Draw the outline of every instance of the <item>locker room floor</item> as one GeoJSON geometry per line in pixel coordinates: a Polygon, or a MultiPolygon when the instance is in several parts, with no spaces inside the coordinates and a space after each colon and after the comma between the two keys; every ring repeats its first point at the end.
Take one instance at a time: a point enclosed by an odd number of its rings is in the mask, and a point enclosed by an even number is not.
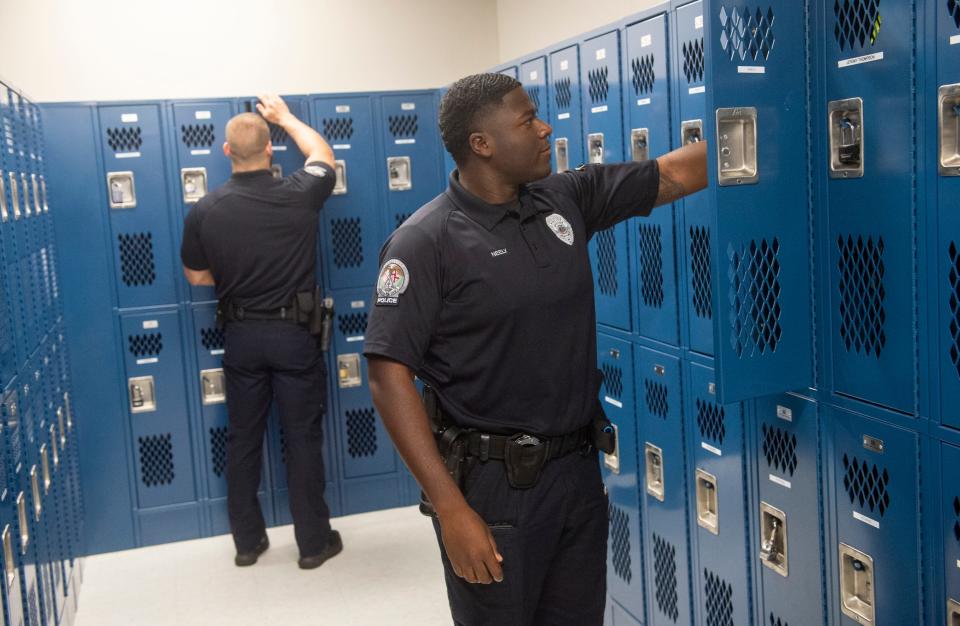
{"type": "Polygon", "coordinates": [[[297,552],[291,526],[268,529],[271,547],[250,569],[233,566],[234,549],[229,535],[95,556],[87,558],[76,626],[232,625],[329,626],[406,625],[429,626],[451,624],[437,546],[432,526],[415,506],[337,518],[332,525],[342,533],[345,551],[316,570],[302,571],[296,565],[297,552]]]}

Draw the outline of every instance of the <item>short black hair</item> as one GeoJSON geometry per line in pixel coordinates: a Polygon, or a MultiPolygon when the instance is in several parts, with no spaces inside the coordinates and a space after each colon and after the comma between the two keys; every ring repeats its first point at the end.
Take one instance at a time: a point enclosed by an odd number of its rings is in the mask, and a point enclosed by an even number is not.
{"type": "Polygon", "coordinates": [[[469,154],[469,135],[476,131],[475,124],[480,114],[489,107],[501,104],[503,97],[518,87],[522,86],[518,80],[510,76],[496,73],[482,73],[464,77],[453,83],[443,97],[440,105],[439,124],[442,139],[447,150],[458,165],[462,165],[469,154]]]}

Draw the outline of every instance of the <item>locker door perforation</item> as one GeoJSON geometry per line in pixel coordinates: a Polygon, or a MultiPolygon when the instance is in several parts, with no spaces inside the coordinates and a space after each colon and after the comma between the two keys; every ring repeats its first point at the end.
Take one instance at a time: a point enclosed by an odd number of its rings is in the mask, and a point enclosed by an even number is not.
{"type": "Polygon", "coordinates": [[[886,344],[885,324],[886,320],[885,300],[886,294],[884,283],[885,274],[884,253],[885,246],[883,238],[879,237],[876,242],[869,236],[865,241],[861,235],[855,239],[852,235],[845,236],[838,237],[839,301],[840,324],[839,331],[847,351],[879,358],[886,344]]]}
{"type": "Polygon", "coordinates": [[[163,486],[171,484],[175,477],[174,458],[172,440],[172,434],[168,433],[162,435],[142,436],[138,438],[139,452],[143,485],[149,487],[163,486]]]}
{"type": "Polygon", "coordinates": [[[143,144],[141,127],[137,126],[106,128],[107,143],[114,153],[138,152],[143,144]]]}
{"type": "Polygon", "coordinates": [[[623,392],[622,369],[605,362],[601,366],[601,371],[603,374],[603,389],[605,394],[615,399],[620,400],[623,392]]]}
{"type": "Polygon", "coordinates": [[[632,560],[630,552],[631,536],[629,517],[623,509],[611,504],[609,508],[609,533],[611,557],[614,572],[620,579],[629,584],[632,579],[632,560]]]}
{"type": "Polygon", "coordinates": [[[135,358],[152,357],[159,356],[163,348],[162,333],[147,333],[128,336],[128,347],[129,351],[135,358]]]}
{"type": "Polygon", "coordinates": [[[541,91],[540,86],[536,85],[526,87],[526,92],[531,102],[536,108],[539,111],[541,107],[541,91]]]}
{"type": "Polygon", "coordinates": [[[407,212],[405,213],[399,213],[395,214],[395,228],[399,228],[413,213],[407,212]]]}
{"type": "Polygon", "coordinates": [[[418,116],[415,114],[407,114],[403,115],[392,115],[388,116],[388,125],[389,131],[394,138],[411,138],[415,137],[418,131],[418,116]]]}
{"type": "Polygon", "coordinates": [[[721,27],[720,40],[721,48],[731,61],[746,61],[749,56],[750,61],[759,62],[768,60],[775,44],[773,28],[775,16],[771,6],[765,14],[759,6],[753,11],[747,7],[740,9],[733,7],[728,13],[726,7],[721,6],[719,17],[721,27]]]}
{"type": "Polygon", "coordinates": [[[617,267],[617,253],[614,226],[596,233],[598,265],[597,269],[598,279],[598,284],[601,294],[608,296],[615,296],[618,292],[617,267]]]}
{"type": "Polygon", "coordinates": [[[844,466],[844,485],[851,503],[867,509],[872,513],[877,512],[882,518],[890,505],[890,495],[887,488],[890,481],[890,477],[887,469],[857,458],[844,454],[842,461],[844,466]]]}
{"type": "Polygon", "coordinates": [[[555,100],[558,108],[561,111],[568,109],[571,105],[572,99],[571,78],[565,77],[554,81],[555,100]]]}
{"type": "Polygon", "coordinates": [[[834,7],[835,21],[834,34],[841,51],[866,48],[868,43],[872,47],[876,42],[880,33],[882,22],[882,18],[879,7],[881,0],[835,0],[834,7]]]}
{"type": "Polygon", "coordinates": [[[704,43],[702,37],[698,39],[683,43],[681,49],[683,60],[683,72],[686,79],[687,83],[698,83],[703,81],[704,73],[704,43]]]}
{"type": "Polygon", "coordinates": [[[708,570],[704,568],[704,592],[707,626],[734,626],[733,613],[733,589],[730,584],[708,570]]]}
{"type": "Polygon", "coordinates": [[[331,231],[333,247],[333,258],[335,266],[339,269],[360,267],[364,259],[362,244],[362,227],[360,218],[342,218],[331,220],[331,231]]]}
{"type": "Polygon", "coordinates": [[[652,53],[632,59],[630,63],[632,80],[631,80],[635,95],[639,96],[652,93],[656,79],[655,66],[655,57],[652,53]]]}
{"type": "Polygon", "coordinates": [[[725,411],[723,407],[711,402],[697,398],[696,402],[697,418],[698,428],[702,439],[713,441],[721,445],[725,437],[725,411]]]}
{"type": "Polygon", "coordinates": [[[769,243],[763,238],[759,243],[755,240],[736,249],[728,248],[729,265],[728,269],[731,331],[730,342],[739,357],[751,357],[775,352],[782,335],[780,316],[782,311],[780,302],[781,288],[779,279],[781,268],[779,258],[780,244],[776,237],[769,243]]]}
{"type": "Polygon", "coordinates": [[[771,612],[769,615],[769,626],[789,626],[789,623],[787,621],[775,616],[775,614],[771,612]]]}
{"type": "Polygon", "coordinates": [[[662,308],[664,301],[663,253],[662,234],[662,229],[660,225],[650,224],[639,224],[639,239],[641,296],[645,305],[652,308],[662,308]]]}
{"type": "Polygon", "coordinates": [[[955,497],[953,503],[953,509],[955,516],[955,522],[953,528],[954,535],[957,541],[960,542],[960,497],[955,497]]]}
{"type": "Polygon", "coordinates": [[[960,0],[947,0],[947,9],[950,16],[953,20],[955,24],[957,29],[960,29],[960,0]]]}
{"type": "Polygon", "coordinates": [[[224,349],[225,343],[225,337],[223,329],[214,326],[200,329],[200,336],[201,344],[206,351],[220,350],[224,349]]]}
{"type": "Polygon", "coordinates": [[[712,319],[712,310],[710,276],[710,265],[711,261],[710,248],[710,230],[706,227],[690,226],[690,249],[691,279],[693,292],[692,297],[695,316],[705,319],[712,319]]]}
{"type": "Polygon", "coordinates": [[[272,123],[268,123],[271,144],[276,145],[284,144],[288,140],[288,135],[284,128],[278,125],[272,123]]]}
{"type": "Polygon", "coordinates": [[[668,398],[668,389],[666,385],[646,378],[644,381],[646,405],[649,413],[663,419],[667,418],[669,409],[668,398]]]}
{"type": "Polygon", "coordinates": [[[676,548],[654,532],[653,536],[654,568],[654,579],[656,606],[660,613],[676,623],[679,616],[678,603],[679,605],[676,554],[676,548]]]}
{"type": "Polygon", "coordinates": [[[323,135],[327,140],[336,141],[348,141],[352,138],[353,132],[353,122],[352,118],[331,118],[322,120],[321,124],[323,128],[323,135]]]}
{"type": "Polygon", "coordinates": [[[184,146],[188,148],[211,148],[216,140],[214,124],[185,124],[181,126],[181,140],[184,146]]]}
{"type": "Polygon", "coordinates": [[[211,465],[213,473],[219,478],[224,477],[225,473],[226,456],[227,426],[211,427],[209,430],[209,438],[211,465]]]}
{"type": "Polygon", "coordinates": [[[776,469],[785,474],[793,475],[798,465],[798,457],[797,452],[798,440],[795,434],[767,424],[762,424],[762,450],[768,465],[772,469],[776,469]]]}
{"type": "Polygon", "coordinates": [[[374,456],[378,449],[378,445],[375,420],[377,419],[374,408],[349,409],[345,412],[348,442],[348,451],[351,457],[357,458],[362,457],[374,456]]]}
{"type": "Polygon", "coordinates": [[[365,334],[368,321],[368,313],[352,313],[338,315],[338,329],[343,336],[355,336],[365,334]]]}
{"type": "Polygon", "coordinates": [[[152,236],[150,232],[139,233],[119,234],[118,241],[121,269],[121,279],[126,286],[131,287],[152,285],[156,278],[152,236]]]}
{"type": "Polygon", "coordinates": [[[951,316],[949,326],[951,341],[949,348],[951,361],[960,377],[960,253],[955,242],[951,242],[949,247],[950,271],[948,275],[950,299],[949,303],[951,316]]]}
{"type": "Polygon", "coordinates": [[[588,71],[588,91],[592,103],[596,104],[606,102],[609,94],[609,70],[607,66],[602,66],[588,71]]]}

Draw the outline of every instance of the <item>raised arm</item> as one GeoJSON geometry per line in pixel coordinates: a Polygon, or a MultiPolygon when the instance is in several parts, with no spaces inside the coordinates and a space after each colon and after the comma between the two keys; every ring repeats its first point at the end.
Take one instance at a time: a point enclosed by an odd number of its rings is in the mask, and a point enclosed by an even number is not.
{"type": "Polygon", "coordinates": [[[335,159],[333,151],[319,133],[291,113],[287,105],[277,94],[262,94],[258,96],[260,101],[257,105],[257,110],[266,121],[281,126],[295,142],[298,148],[306,158],[306,163],[315,162],[325,163],[335,168],[335,159]]]}
{"type": "Polygon", "coordinates": [[[655,201],[655,206],[671,203],[685,196],[706,188],[707,184],[707,163],[706,142],[701,141],[696,143],[686,145],[657,158],[660,176],[658,195],[655,201]]]}

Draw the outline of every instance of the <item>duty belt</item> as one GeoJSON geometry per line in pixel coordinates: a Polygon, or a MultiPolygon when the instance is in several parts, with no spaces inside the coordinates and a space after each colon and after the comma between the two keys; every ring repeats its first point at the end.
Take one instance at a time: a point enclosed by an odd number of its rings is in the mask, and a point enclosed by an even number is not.
{"type": "Polygon", "coordinates": [[[253,321],[276,320],[285,320],[296,321],[292,307],[287,306],[268,310],[253,310],[242,307],[230,307],[231,311],[227,316],[227,321],[253,321]]]}
{"type": "Polygon", "coordinates": [[[584,449],[591,441],[591,429],[589,425],[565,435],[542,438],[533,435],[523,434],[509,436],[495,435],[477,432],[468,432],[463,435],[466,440],[466,449],[469,455],[478,458],[482,461],[492,460],[505,460],[507,456],[506,451],[509,444],[518,445],[523,448],[545,446],[544,460],[552,460],[566,455],[572,452],[584,449]]]}

